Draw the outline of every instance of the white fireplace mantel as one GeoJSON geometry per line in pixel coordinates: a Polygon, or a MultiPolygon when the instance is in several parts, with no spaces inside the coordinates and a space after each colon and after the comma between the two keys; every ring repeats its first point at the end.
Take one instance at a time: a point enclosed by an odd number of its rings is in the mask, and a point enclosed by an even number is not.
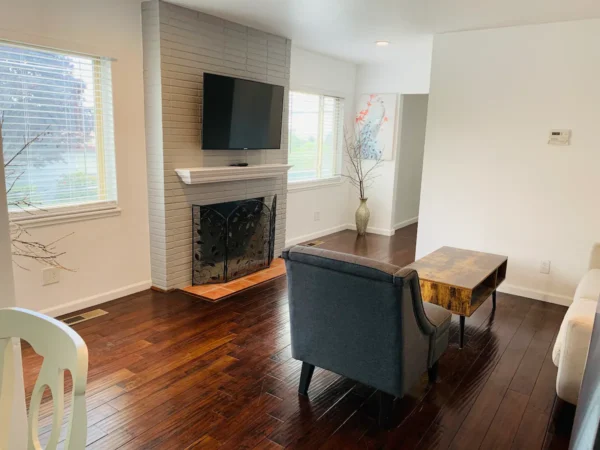
{"type": "Polygon", "coordinates": [[[174,169],[183,182],[188,185],[195,184],[202,184],[244,180],[274,178],[286,173],[293,166],[288,164],[264,164],[260,165],[250,165],[245,167],[231,166],[207,167],[190,168],[174,169]]]}

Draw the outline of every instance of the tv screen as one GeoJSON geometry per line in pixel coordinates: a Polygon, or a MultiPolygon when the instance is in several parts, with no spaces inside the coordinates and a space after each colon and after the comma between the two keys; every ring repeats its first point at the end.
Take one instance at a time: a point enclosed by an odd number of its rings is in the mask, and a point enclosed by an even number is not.
{"type": "Polygon", "coordinates": [[[284,93],[284,87],[280,86],[217,75],[204,73],[202,133],[202,145],[204,150],[280,149],[284,93]]]}

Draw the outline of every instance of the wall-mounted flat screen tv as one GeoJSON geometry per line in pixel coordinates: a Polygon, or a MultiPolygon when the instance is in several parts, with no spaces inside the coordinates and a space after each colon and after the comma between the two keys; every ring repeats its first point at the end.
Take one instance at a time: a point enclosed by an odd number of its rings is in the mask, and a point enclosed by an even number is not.
{"type": "Polygon", "coordinates": [[[206,150],[280,149],[281,144],[282,118],[283,111],[284,87],[275,85],[207,73],[204,73],[202,130],[202,148],[206,150]]]}

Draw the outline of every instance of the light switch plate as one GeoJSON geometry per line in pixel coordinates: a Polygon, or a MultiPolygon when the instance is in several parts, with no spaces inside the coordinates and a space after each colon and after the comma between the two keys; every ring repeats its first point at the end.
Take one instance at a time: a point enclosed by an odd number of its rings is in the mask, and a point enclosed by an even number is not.
{"type": "Polygon", "coordinates": [[[540,266],[540,273],[547,274],[549,274],[551,269],[551,261],[547,260],[543,260],[545,261],[541,261],[540,266]]]}
{"type": "Polygon", "coordinates": [[[42,269],[42,285],[44,286],[57,283],[60,281],[60,269],[53,267],[50,267],[42,269]]]}

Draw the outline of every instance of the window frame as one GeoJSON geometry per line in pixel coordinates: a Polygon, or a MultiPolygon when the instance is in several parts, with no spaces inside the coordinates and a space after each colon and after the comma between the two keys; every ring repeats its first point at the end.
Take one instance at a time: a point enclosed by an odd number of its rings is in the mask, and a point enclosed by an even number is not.
{"type": "MultiPolygon", "coordinates": [[[[323,97],[334,97],[342,101],[344,106],[339,113],[342,129],[340,130],[338,125],[335,130],[335,134],[343,133],[343,127],[345,123],[345,107],[346,99],[344,94],[340,92],[312,88],[309,86],[297,86],[289,88],[289,92],[290,96],[294,92],[303,94],[316,95],[320,96],[320,101],[319,114],[323,115],[323,97]]],[[[316,189],[341,185],[343,183],[343,179],[341,175],[332,175],[332,176],[307,180],[302,180],[290,181],[288,176],[288,191],[299,191],[316,189]]],[[[336,136],[340,146],[335,163],[335,172],[341,172],[343,163],[343,140],[341,136],[336,136]]],[[[291,134],[288,132],[288,158],[289,160],[291,138],[291,134]]],[[[291,109],[288,112],[288,131],[291,126],[291,109]]],[[[319,123],[319,134],[322,134],[322,121],[320,118],[319,123]]],[[[318,164],[321,164],[320,160],[322,156],[321,150],[319,150],[318,157],[319,161],[318,164]]]]}
{"type": "MultiPolygon", "coordinates": [[[[39,209],[33,208],[21,211],[8,211],[10,221],[25,228],[32,228],[50,225],[95,219],[105,217],[120,215],[121,209],[118,204],[118,179],[115,184],[116,200],[104,200],[90,201],[76,204],[49,206],[44,206],[39,209]]],[[[102,88],[102,78],[101,74],[103,70],[102,58],[112,61],[115,59],[101,57],[93,54],[15,41],[0,39],[0,44],[42,51],[91,59],[93,68],[93,93],[95,101],[99,103],[104,103],[106,93],[102,88]]],[[[105,196],[106,190],[105,139],[106,130],[104,124],[104,117],[101,108],[94,108],[96,144],[96,159],[98,174],[98,192],[105,196]]],[[[114,173],[117,177],[116,147],[115,149],[114,173]]],[[[111,97],[111,108],[114,108],[114,102],[111,97]]],[[[111,66],[111,84],[113,72],[111,66]]],[[[113,134],[114,132],[114,114],[113,116],[113,134]]]]}

